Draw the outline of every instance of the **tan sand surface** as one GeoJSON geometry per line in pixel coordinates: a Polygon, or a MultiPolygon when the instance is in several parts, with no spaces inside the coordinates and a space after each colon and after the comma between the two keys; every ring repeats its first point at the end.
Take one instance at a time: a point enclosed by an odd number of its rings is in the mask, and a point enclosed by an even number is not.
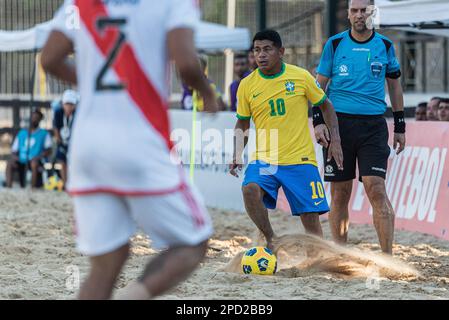
{"type": "MultiPolygon", "coordinates": [[[[432,236],[397,230],[394,261],[380,254],[376,234],[372,226],[352,225],[350,229],[350,244],[345,248],[304,235],[298,235],[302,232],[299,219],[280,212],[270,213],[276,234],[285,235],[278,244],[278,256],[281,270],[274,276],[256,276],[240,274],[237,255],[247,248],[258,244],[258,234],[246,214],[211,209],[215,230],[206,259],[192,277],[159,299],[449,299],[449,243],[432,236]]],[[[69,197],[63,194],[49,192],[7,191],[1,190],[0,198],[0,299],[71,299],[76,297],[76,269],[82,281],[88,270],[88,259],[77,253],[72,232],[73,218],[72,205],[69,197]]],[[[133,238],[132,254],[116,286],[120,289],[141,273],[146,262],[157,253],[151,247],[151,243],[142,233],[133,238]]],[[[330,239],[328,222],[322,222],[326,240],[330,239]]]]}

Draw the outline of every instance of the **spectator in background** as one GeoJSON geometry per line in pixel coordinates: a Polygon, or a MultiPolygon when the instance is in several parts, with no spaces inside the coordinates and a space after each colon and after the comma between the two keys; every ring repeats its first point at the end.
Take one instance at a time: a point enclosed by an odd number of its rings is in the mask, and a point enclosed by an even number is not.
{"type": "Polygon", "coordinates": [[[53,112],[56,112],[57,110],[62,108],[62,101],[59,99],[57,99],[51,102],[51,108],[53,112]]]}
{"type": "Polygon", "coordinates": [[[183,93],[181,101],[181,108],[184,110],[192,110],[193,108],[193,103],[192,99],[193,91],[190,87],[184,84],[182,84],[183,93]]]}
{"type": "Polygon", "coordinates": [[[15,138],[11,149],[12,153],[11,157],[7,165],[6,172],[6,182],[5,187],[12,188],[13,182],[13,175],[15,171],[19,171],[21,187],[24,189],[27,170],[28,165],[32,173],[31,182],[31,187],[36,188],[40,187],[42,183],[39,178],[43,164],[43,160],[50,155],[51,151],[52,143],[50,135],[48,131],[40,128],[40,123],[43,119],[43,114],[38,110],[34,110],[31,115],[31,122],[30,129],[21,129],[15,138]]]}
{"type": "MultiPolygon", "coordinates": [[[[215,92],[215,94],[217,98],[217,102],[219,111],[223,111],[227,109],[226,105],[223,100],[221,92],[217,89],[216,85],[214,84],[212,80],[208,79],[209,83],[211,87],[215,92]]],[[[203,111],[204,107],[204,104],[203,99],[197,90],[194,90],[193,93],[192,97],[193,105],[196,107],[197,111],[203,111]]],[[[207,58],[203,55],[199,56],[199,60],[201,68],[207,79],[207,58]]]]}
{"type": "Polygon", "coordinates": [[[440,102],[438,110],[438,117],[439,121],[449,121],[449,98],[444,98],[440,100],[440,102]]]}
{"type": "Polygon", "coordinates": [[[441,99],[442,98],[436,97],[435,97],[431,99],[427,106],[427,120],[430,121],[438,121],[438,110],[441,99]]]}
{"type": "Polygon", "coordinates": [[[78,96],[77,92],[70,90],[66,90],[63,95],[62,100],[62,108],[58,109],[54,112],[53,126],[53,130],[57,145],[56,156],[56,162],[61,164],[62,168],[61,173],[61,177],[65,185],[67,178],[67,156],[72,126],[75,114],[75,110],[78,103],[78,96]]]}
{"type": "Polygon", "coordinates": [[[423,102],[419,104],[418,105],[415,110],[415,120],[418,121],[427,121],[427,102],[423,102]]]}
{"type": "Polygon", "coordinates": [[[248,76],[251,72],[249,68],[249,60],[247,54],[237,54],[234,59],[234,72],[236,80],[231,83],[230,88],[230,98],[231,106],[230,104],[231,111],[236,111],[237,99],[237,91],[240,84],[241,80],[248,76]]]}
{"type": "Polygon", "coordinates": [[[251,46],[250,50],[248,52],[248,56],[249,68],[251,72],[257,69],[258,68],[257,64],[253,50],[254,50],[254,46],[251,46]]]}

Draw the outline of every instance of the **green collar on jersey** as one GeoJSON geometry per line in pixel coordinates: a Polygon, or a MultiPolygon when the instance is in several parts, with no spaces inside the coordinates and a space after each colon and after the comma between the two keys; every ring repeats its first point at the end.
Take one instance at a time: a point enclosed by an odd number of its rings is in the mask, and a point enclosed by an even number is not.
{"type": "Polygon", "coordinates": [[[281,76],[285,73],[286,68],[285,63],[282,63],[281,71],[279,73],[272,75],[266,75],[262,73],[260,69],[258,69],[260,76],[265,79],[273,79],[277,78],[281,76]]]}

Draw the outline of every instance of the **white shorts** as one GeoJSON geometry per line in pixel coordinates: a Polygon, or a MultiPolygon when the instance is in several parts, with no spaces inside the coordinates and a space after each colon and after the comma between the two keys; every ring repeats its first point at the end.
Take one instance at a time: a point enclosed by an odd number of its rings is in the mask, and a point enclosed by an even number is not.
{"type": "Polygon", "coordinates": [[[146,196],[121,196],[103,193],[79,196],[74,197],[77,244],[79,251],[83,254],[90,256],[97,256],[109,253],[125,245],[140,227],[152,239],[152,248],[159,249],[176,246],[196,245],[208,239],[213,233],[212,223],[201,198],[193,187],[184,186],[180,190],[166,195],[146,196]]]}

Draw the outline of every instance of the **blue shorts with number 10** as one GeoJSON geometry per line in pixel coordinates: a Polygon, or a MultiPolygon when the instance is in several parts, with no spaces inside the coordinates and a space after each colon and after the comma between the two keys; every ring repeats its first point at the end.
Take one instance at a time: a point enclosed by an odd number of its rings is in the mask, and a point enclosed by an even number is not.
{"type": "Polygon", "coordinates": [[[261,161],[255,161],[250,163],[245,172],[245,177],[243,182],[243,186],[254,183],[260,186],[265,192],[263,201],[267,209],[275,209],[276,207],[279,187],[282,187],[291,208],[292,215],[299,216],[305,213],[316,213],[323,214],[329,212],[329,207],[326,198],[322,181],[317,167],[311,164],[289,165],[271,165],[261,161]]]}

